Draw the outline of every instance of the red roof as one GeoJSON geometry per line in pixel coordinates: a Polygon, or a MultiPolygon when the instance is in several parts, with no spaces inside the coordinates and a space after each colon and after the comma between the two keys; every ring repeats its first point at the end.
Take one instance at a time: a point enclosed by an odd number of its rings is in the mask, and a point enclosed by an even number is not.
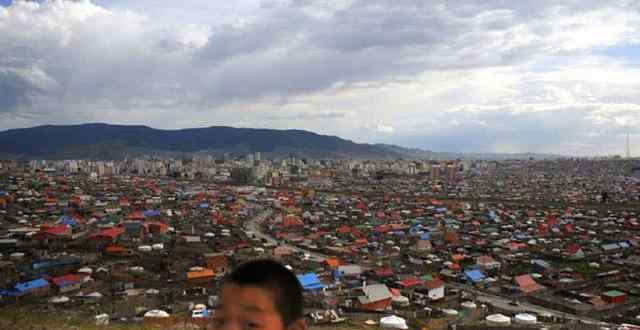
{"type": "Polygon", "coordinates": [[[422,285],[423,283],[421,280],[415,277],[410,277],[398,282],[400,285],[406,288],[422,285]]]}
{"type": "Polygon", "coordinates": [[[75,274],[69,274],[67,275],[61,276],[53,278],[52,281],[56,286],[63,286],[72,285],[81,282],[84,278],[86,276],[75,274]]]}
{"type": "Polygon", "coordinates": [[[544,287],[534,281],[530,274],[526,274],[525,275],[521,275],[516,277],[515,280],[522,292],[529,293],[534,292],[543,289],[544,287]]]}
{"type": "Polygon", "coordinates": [[[66,225],[62,224],[50,227],[43,227],[40,232],[41,234],[45,234],[55,236],[61,236],[70,235],[71,233],[71,228],[66,225]]]}
{"type": "Polygon", "coordinates": [[[580,245],[573,243],[575,244],[569,244],[566,248],[566,252],[570,254],[575,254],[579,252],[581,248],[580,245]]]}
{"type": "Polygon", "coordinates": [[[393,272],[391,268],[379,268],[374,271],[376,276],[381,277],[389,277],[393,276],[393,272]]]}
{"type": "Polygon", "coordinates": [[[361,246],[367,245],[368,243],[369,242],[365,239],[356,239],[354,243],[354,245],[361,246]]]}
{"type": "Polygon", "coordinates": [[[119,236],[125,231],[123,227],[113,227],[111,228],[105,229],[88,237],[88,239],[93,240],[114,240],[119,236]]]}
{"type": "Polygon", "coordinates": [[[425,285],[429,290],[439,288],[444,286],[444,282],[441,280],[437,278],[434,279],[429,281],[427,281],[426,280],[425,285]]]}

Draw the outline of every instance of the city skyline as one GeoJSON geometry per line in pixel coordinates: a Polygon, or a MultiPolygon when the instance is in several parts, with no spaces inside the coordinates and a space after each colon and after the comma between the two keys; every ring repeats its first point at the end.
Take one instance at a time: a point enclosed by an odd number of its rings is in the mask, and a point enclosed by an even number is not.
{"type": "Polygon", "coordinates": [[[195,0],[159,5],[152,1],[2,1],[0,10],[0,130],[51,124],[73,124],[97,122],[175,129],[221,125],[239,127],[302,129],[365,143],[384,143],[447,152],[548,153],[580,156],[626,154],[627,132],[632,157],[640,114],[638,59],[640,52],[640,6],[630,1],[528,1],[515,4],[498,1],[431,2],[417,1],[236,1],[230,4],[195,0]]]}

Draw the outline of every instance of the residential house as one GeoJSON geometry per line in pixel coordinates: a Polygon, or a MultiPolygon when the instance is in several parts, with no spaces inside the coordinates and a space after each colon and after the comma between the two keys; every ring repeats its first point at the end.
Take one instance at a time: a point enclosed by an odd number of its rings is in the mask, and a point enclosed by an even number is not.
{"type": "Polygon", "coordinates": [[[358,306],[363,309],[367,310],[376,311],[383,311],[387,309],[391,304],[392,300],[392,295],[389,289],[386,285],[382,284],[375,284],[366,286],[361,289],[364,295],[358,297],[358,306]]]}
{"type": "Polygon", "coordinates": [[[226,273],[229,268],[229,263],[228,258],[225,254],[221,253],[208,253],[204,255],[207,261],[207,268],[212,270],[218,274],[222,274],[226,273]]]}
{"type": "Polygon", "coordinates": [[[121,235],[125,232],[125,228],[121,227],[111,227],[113,228],[104,229],[96,233],[89,236],[88,239],[95,241],[101,241],[105,243],[112,243],[116,241],[120,235],[121,235]]]}
{"type": "Polygon", "coordinates": [[[483,272],[478,269],[472,269],[474,270],[469,270],[464,272],[465,277],[466,279],[474,284],[483,282],[486,277],[486,276],[483,272]]]}
{"type": "Polygon", "coordinates": [[[14,288],[4,291],[0,291],[0,296],[23,297],[39,297],[48,295],[50,291],[50,283],[46,280],[42,278],[30,281],[23,282],[16,284],[14,288]]]}
{"type": "Polygon", "coordinates": [[[353,264],[349,264],[351,265],[340,265],[337,270],[340,276],[349,279],[358,278],[362,273],[363,272],[361,266],[353,264]]]}
{"type": "Polygon", "coordinates": [[[445,292],[445,283],[441,280],[437,278],[433,279],[425,282],[425,287],[427,288],[428,292],[428,296],[431,301],[437,301],[444,298],[445,292]]]}
{"type": "Polygon", "coordinates": [[[215,277],[215,272],[211,269],[203,268],[205,269],[197,270],[193,270],[186,273],[187,281],[191,283],[199,283],[212,281],[215,277]]]}
{"type": "Polygon", "coordinates": [[[528,294],[536,292],[545,288],[541,285],[534,281],[534,280],[530,274],[526,274],[524,275],[516,276],[515,279],[516,284],[519,289],[522,293],[528,294]]]}
{"type": "Polygon", "coordinates": [[[337,270],[340,265],[340,260],[337,258],[328,258],[324,260],[323,265],[325,269],[325,270],[329,270],[333,271],[337,270]]]}
{"type": "Polygon", "coordinates": [[[315,291],[323,289],[325,287],[321,282],[318,277],[317,274],[313,273],[306,273],[308,274],[298,275],[297,277],[302,287],[305,291],[315,291]]]}
{"type": "Polygon", "coordinates": [[[606,302],[612,304],[620,304],[626,302],[627,298],[626,294],[620,291],[616,290],[612,290],[606,292],[602,294],[602,299],[606,302]]]}
{"type": "Polygon", "coordinates": [[[497,261],[491,256],[487,255],[482,255],[484,256],[477,257],[476,260],[476,266],[480,269],[484,271],[499,270],[501,266],[501,263],[497,261]]]}
{"type": "Polygon", "coordinates": [[[77,274],[70,274],[66,275],[52,278],[51,281],[57,288],[59,293],[64,293],[75,290],[80,289],[81,286],[85,277],[85,276],[77,274]]]}

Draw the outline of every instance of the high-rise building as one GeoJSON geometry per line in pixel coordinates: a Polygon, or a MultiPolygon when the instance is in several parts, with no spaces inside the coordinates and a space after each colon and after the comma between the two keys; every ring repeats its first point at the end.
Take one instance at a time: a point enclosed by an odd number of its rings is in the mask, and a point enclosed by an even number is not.
{"type": "Polygon", "coordinates": [[[416,165],[413,163],[412,162],[409,166],[408,173],[409,171],[409,175],[415,175],[417,173],[416,169],[416,165]]]}
{"type": "Polygon", "coordinates": [[[449,164],[448,166],[447,164],[447,179],[450,181],[454,181],[456,178],[457,167],[453,164],[449,164]]]}
{"type": "Polygon", "coordinates": [[[440,175],[441,166],[439,165],[432,165],[431,168],[431,182],[434,183],[438,181],[439,181],[440,175]]]}
{"type": "Polygon", "coordinates": [[[78,162],[74,160],[70,160],[68,164],[68,172],[73,173],[75,173],[74,174],[79,172],[79,169],[78,162]]]}
{"type": "Polygon", "coordinates": [[[104,162],[100,161],[96,163],[97,171],[97,175],[101,177],[106,175],[106,167],[104,162]]]}

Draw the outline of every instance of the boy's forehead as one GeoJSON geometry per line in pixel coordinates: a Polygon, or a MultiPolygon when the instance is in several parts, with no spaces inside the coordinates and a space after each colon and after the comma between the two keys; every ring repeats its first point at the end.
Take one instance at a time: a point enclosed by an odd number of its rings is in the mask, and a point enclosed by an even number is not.
{"type": "Polygon", "coordinates": [[[227,308],[231,307],[235,308],[239,308],[246,312],[257,313],[276,313],[275,299],[274,294],[268,289],[256,286],[246,286],[233,283],[226,283],[222,288],[222,306],[227,308]]]}

